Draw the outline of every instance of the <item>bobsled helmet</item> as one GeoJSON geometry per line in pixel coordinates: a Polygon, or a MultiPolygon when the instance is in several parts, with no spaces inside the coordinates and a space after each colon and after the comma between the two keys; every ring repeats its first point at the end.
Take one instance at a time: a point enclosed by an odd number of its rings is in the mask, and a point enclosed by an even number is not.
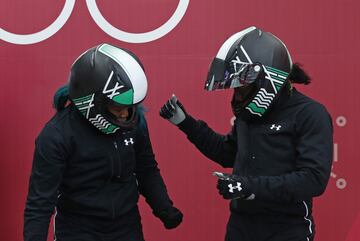
{"type": "Polygon", "coordinates": [[[93,125],[102,132],[108,134],[114,133],[118,130],[128,130],[134,127],[138,120],[136,106],[145,99],[147,92],[147,79],[142,65],[138,58],[130,51],[107,44],[102,44],[88,50],[75,60],[72,66],[69,79],[69,95],[70,99],[83,116],[93,125]],[[109,106],[116,106],[128,108],[129,116],[124,120],[118,120],[108,109],[109,106]]]}
{"type": "Polygon", "coordinates": [[[250,27],[233,35],[224,42],[211,64],[205,85],[205,89],[209,91],[220,89],[235,88],[234,97],[237,90],[248,89],[245,100],[238,101],[233,97],[232,104],[232,108],[235,115],[247,120],[254,118],[260,118],[264,116],[285,85],[289,74],[292,68],[292,60],[287,48],[282,41],[272,34],[261,30],[255,27],[250,27]]]}

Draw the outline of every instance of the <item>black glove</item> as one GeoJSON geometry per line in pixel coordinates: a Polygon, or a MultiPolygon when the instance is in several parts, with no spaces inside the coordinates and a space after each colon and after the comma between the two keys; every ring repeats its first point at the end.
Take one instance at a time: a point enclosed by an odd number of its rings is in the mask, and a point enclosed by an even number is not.
{"type": "Polygon", "coordinates": [[[164,118],[165,119],[169,120],[172,124],[177,125],[181,123],[181,122],[185,120],[187,114],[183,106],[179,101],[175,95],[173,94],[171,98],[164,104],[160,110],[160,116],[164,118]]]}
{"type": "Polygon", "coordinates": [[[167,209],[159,212],[153,212],[155,216],[159,218],[163,223],[166,229],[172,229],[177,227],[182,222],[183,216],[183,215],[180,210],[175,207],[171,207],[167,209]]]}
{"type": "Polygon", "coordinates": [[[250,184],[248,180],[248,178],[224,173],[216,172],[215,171],[213,175],[218,177],[217,189],[219,190],[219,194],[223,196],[224,199],[246,199],[250,200],[255,198],[255,195],[251,193],[251,189],[250,184]]]}

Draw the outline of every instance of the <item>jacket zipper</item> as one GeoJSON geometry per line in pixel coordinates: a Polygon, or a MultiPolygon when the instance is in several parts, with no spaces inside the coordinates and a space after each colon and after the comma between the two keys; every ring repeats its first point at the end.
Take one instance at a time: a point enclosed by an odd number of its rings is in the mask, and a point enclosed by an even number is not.
{"type": "MultiPolygon", "coordinates": [[[[118,161],[119,165],[119,170],[120,168],[120,164],[121,166],[120,160],[120,156],[117,143],[115,138],[115,140],[113,142],[114,147],[118,157],[118,160],[114,160],[111,165],[112,166],[111,177],[112,178],[114,178],[115,172],[115,166],[114,161],[118,161]]],[[[112,212],[112,216],[114,220],[116,217],[115,209],[114,200],[115,199],[111,198],[112,212]]],[[[121,176],[116,176],[119,177],[121,176]]]]}
{"type": "MultiPolygon", "coordinates": [[[[116,140],[113,143],[116,150],[117,156],[118,156],[118,160],[114,160],[117,161],[119,165],[118,166],[119,170],[121,170],[122,169],[121,164],[121,158],[118,147],[116,140]]],[[[112,176],[114,176],[116,171],[117,170],[112,170],[114,171],[112,172],[112,176]]],[[[118,176],[115,176],[119,178],[120,178],[121,174],[120,172],[118,176]]],[[[112,168],[113,166],[113,168],[114,169],[115,166],[113,162],[112,168]]]]}

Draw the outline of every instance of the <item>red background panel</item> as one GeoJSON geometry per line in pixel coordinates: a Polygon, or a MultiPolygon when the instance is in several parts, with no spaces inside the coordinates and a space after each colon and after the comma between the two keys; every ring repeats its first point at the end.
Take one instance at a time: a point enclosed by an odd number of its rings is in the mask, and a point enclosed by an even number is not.
{"type": "MultiPolygon", "coordinates": [[[[149,110],[147,114],[154,150],[170,194],[175,203],[184,213],[184,222],[177,230],[165,231],[159,221],[153,217],[149,208],[144,201],[140,202],[146,240],[202,241],[216,241],[223,240],[228,212],[227,202],[218,197],[215,186],[216,180],[210,175],[213,170],[222,170],[203,156],[186,140],[185,135],[158,116],[159,109],[172,93],[176,94],[193,116],[207,121],[212,128],[220,133],[229,131],[232,116],[230,106],[231,91],[215,92],[205,92],[203,86],[209,64],[224,40],[234,33],[253,25],[273,33],[285,42],[295,62],[300,62],[313,78],[313,84],[298,89],[325,104],[333,118],[335,147],[333,171],[327,190],[321,197],[315,199],[314,212],[317,225],[317,241],[351,241],[360,240],[359,234],[360,196],[359,155],[356,149],[360,130],[357,126],[360,120],[358,111],[360,102],[359,91],[360,27],[360,2],[356,0],[306,0],[300,1],[278,0],[255,0],[251,1],[233,0],[191,0],[184,16],[174,29],[164,36],[153,41],[136,44],[113,38],[104,32],[91,18],[85,0],[77,0],[69,18],[63,27],[49,38],[39,42],[25,45],[9,43],[1,34],[0,51],[0,114],[1,151],[0,174],[0,214],[0,240],[22,241],[23,212],[31,166],[35,138],[45,123],[54,113],[51,105],[53,94],[60,85],[66,83],[70,67],[75,58],[86,49],[104,42],[130,49],[139,56],[145,66],[149,82],[149,91],[145,104],[149,110]]],[[[102,15],[115,27],[124,31],[137,33],[151,31],[165,23],[177,8],[180,0],[134,0],[130,1],[98,0],[97,4],[102,15]]],[[[30,34],[42,30],[55,21],[66,1],[44,0],[23,1],[19,0],[0,0],[0,29],[19,34],[30,34]]]]}

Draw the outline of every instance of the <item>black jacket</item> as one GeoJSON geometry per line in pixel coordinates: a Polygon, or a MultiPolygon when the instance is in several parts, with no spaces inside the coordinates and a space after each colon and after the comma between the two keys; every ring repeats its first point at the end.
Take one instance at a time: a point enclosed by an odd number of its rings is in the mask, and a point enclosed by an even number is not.
{"type": "Polygon", "coordinates": [[[231,132],[226,136],[215,133],[206,123],[200,120],[196,120],[189,116],[179,125],[180,129],[187,134],[188,139],[207,157],[225,167],[232,167],[235,175],[248,177],[251,191],[255,194],[255,200],[232,200],[231,205],[231,210],[238,213],[266,215],[293,215],[306,217],[311,215],[312,203],[312,197],[323,194],[329,178],[331,169],[333,145],[333,132],[331,118],[324,106],[307,97],[293,88],[292,94],[283,93],[273,107],[268,115],[259,120],[247,123],[237,118],[231,132]]]}
{"type": "Polygon", "coordinates": [[[142,117],[140,124],[131,131],[123,132],[107,135],[102,133],[88,122],[71,104],[64,110],[57,113],[45,126],[37,138],[24,217],[24,241],[45,241],[50,219],[56,205],[57,212],[79,215],[85,215],[102,218],[109,220],[118,218],[137,207],[139,192],[144,196],[155,213],[173,206],[154,158],[145,119],[142,117]]]}

